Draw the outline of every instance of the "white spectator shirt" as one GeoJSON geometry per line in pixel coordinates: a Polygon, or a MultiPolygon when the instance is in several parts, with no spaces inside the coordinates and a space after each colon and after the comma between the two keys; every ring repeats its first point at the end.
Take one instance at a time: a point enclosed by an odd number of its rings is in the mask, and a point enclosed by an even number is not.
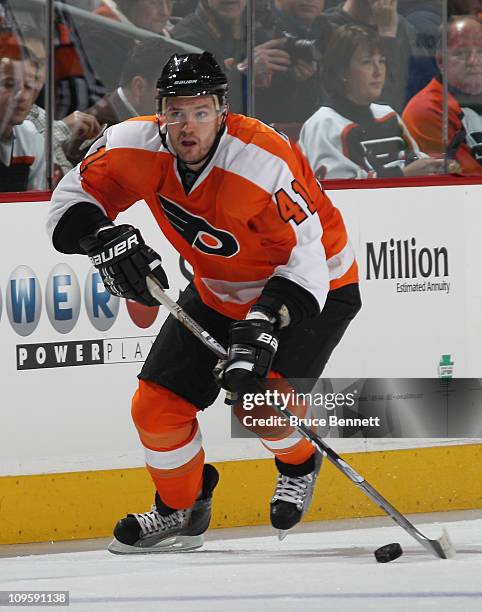
{"type": "Polygon", "coordinates": [[[26,120],[21,124],[13,127],[13,132],[11,138],[0,141],[0,160],[7,166],[11,166],[13,163],[25,160],[30,167],[28,179],[27,190],[42,190],[46,188],[46,173],[44,137],[39,133],[31,121],[26,120]]]}
{"type": "Polygon", "coordinates": [[[371,104],[370,110],[375,120],[368,125],[359,124],[345,117],[331,107],[323,106],[306,121],[301,130],[299,144],[318,179],[360,179],[380,176],[380,171],[386,176],[396,175],[396,168],[403,168],[407,160],[411,161],[419,157],[427,157],[420,150],[417,144],[408,131],[400,116],[389,105],[371,104]]]}

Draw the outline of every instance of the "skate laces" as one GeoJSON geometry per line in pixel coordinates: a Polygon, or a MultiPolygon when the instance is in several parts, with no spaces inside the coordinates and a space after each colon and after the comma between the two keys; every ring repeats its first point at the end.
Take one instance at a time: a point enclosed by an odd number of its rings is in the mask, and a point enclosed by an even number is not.
{"type": "Polygon", "coordinates": [[[302,511],[304,503],[313,481],[313,475],[311,472],[310,474],[297,477],[292,477],[281,474],[278,474],[276,489],[273,497],[270,503],[273,503],[278,500],[295,504],[298,510],[302,511]]]}
{"type": "Polygon", "coordinates": [[[185,518],[185,512],[182,510],[178,510],[167,515],[163,516],[157,510],[155,504],[151,507],[151,511],[140,514],[134,514],[140,526],[143,535],[148,535],[160,531],[166,531],[172,528],[181,528],[185,518]]]}

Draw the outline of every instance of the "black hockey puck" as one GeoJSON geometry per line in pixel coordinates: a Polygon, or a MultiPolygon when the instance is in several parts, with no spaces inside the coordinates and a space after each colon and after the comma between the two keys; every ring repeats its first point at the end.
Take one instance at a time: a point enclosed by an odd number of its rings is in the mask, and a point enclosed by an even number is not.
{"type": "Polygon", "coordinates": [[[396,559],[400,557],[403,553],[402,546],[398,543],[392,543],[381,547],[375,550],[374,554],[377,562],[382,563],[386,563],[396,559]]]}

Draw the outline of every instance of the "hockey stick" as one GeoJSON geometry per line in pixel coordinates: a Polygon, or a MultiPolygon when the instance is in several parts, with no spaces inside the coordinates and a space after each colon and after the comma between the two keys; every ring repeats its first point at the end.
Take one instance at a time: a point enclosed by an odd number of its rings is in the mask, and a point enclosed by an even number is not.
{"type": "MultiPolygon", "coordinates": [[[[385,512],[394,521],[430,552],[438,558],[447,559],[455,556],[455,551],[445,527],[441,536],[437,539],[430,539],[423,534],[402,514],[356,471],[349,465],[329,446],[319,437],[295,417],[296,429],[326,456],[330,462],[366,494],[368,498],[385,512]]],[[[228,353],[216,340],[194,320],[174,301],[165,293],[153,276],[147,276],[147,286],[152,296],[161,304],[181,323],[189,330],[220,359],[226,359],[228,353]]],[[[274,407],[281,416],[294,417],[293,413],[287,408],[274,407]]]]}

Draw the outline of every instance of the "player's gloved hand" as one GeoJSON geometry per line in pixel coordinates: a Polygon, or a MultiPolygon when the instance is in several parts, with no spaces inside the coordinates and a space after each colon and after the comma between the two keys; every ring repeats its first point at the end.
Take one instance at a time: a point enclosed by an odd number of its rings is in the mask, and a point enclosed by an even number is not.
{"type": "Polygon", "coordinates": [[[154,276],[165,290],[169,287],[168,280],[161,264],[161,258],[158,254],[145,244],[139,230],[129,225],[103,227],[94,234],[88,235],[80,240],[80,245],[90,258],[94,266],[98,269],[106,289],[113,295],[134,300],[148,306],[157,306],[160,304],[151,295],[146,284],[146,277],[150,275],[154,276]]]}
{"type": "Polygon", "coordinates": [[[278,336],[274,323],[264,319],[251,318],[241,321],[237,321],[232,324],[230,332],[230,340],[227,359],[219,362],[214,370],[214,375],[219,386],[227,390],[233,402],[242,393],[262,390],[261,381],[267,377],[278,346],[278,336]]]}

